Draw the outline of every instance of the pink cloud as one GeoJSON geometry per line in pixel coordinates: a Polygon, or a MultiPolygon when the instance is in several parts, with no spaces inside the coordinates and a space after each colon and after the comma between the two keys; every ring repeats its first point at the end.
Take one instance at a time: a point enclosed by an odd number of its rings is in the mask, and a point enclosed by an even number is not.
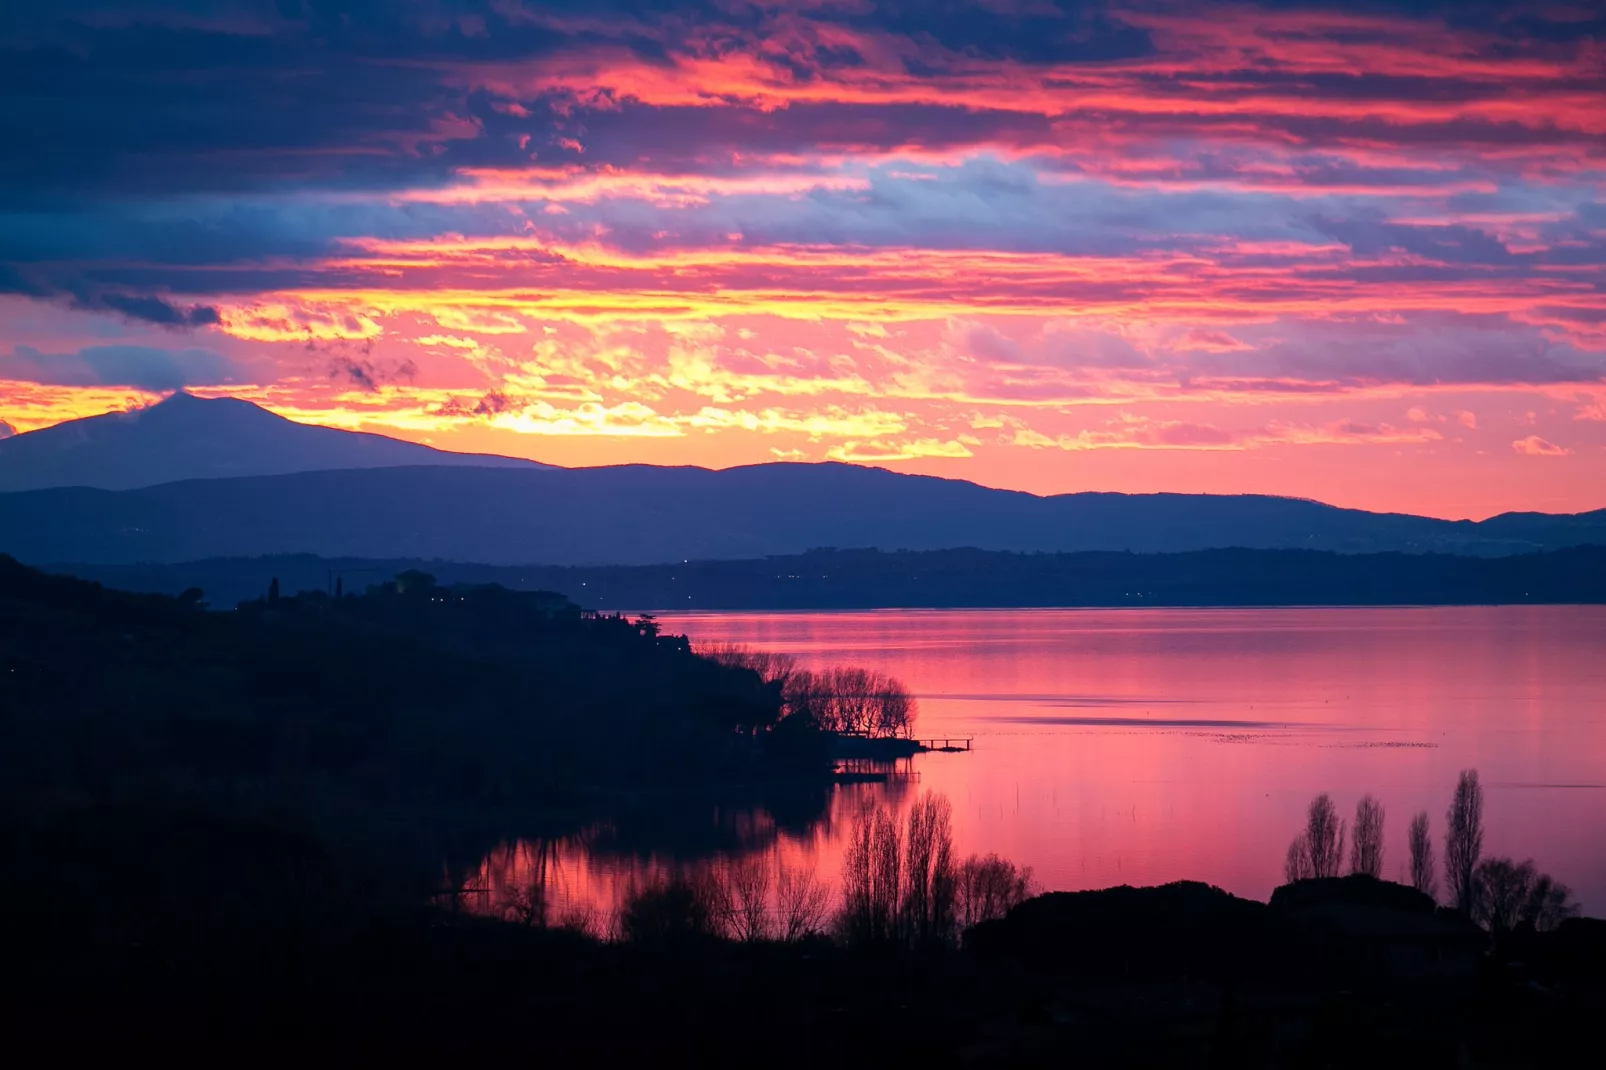
{"type": "Polygon", "coordinates": [[[1512,442],[1512,447],[1517,453],[1527,456],[1563,456],[1572,454],[1573,450],[1556,445],[1537,435],[1531,435],[1512,442]]]}

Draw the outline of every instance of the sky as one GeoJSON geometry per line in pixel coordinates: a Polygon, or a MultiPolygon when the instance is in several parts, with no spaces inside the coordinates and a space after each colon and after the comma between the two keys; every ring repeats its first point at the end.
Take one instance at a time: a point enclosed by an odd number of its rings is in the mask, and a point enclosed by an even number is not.
{"type": "Polygon", "coordinates": [[[1280,493],[1371,509],[1478,518],[1509,510],[1575,511],[1606,506],[1606,9],[1599,3],[1304,2],[743,0],[539,3],[534,0],[55,0],[0,7],[0,437],[155,401],[174,389],[247,398],[294,419],[571,466],[639,462],[720,467],[778,460],[851,461],[1045,493],[1086,490],[1280,493]]]}

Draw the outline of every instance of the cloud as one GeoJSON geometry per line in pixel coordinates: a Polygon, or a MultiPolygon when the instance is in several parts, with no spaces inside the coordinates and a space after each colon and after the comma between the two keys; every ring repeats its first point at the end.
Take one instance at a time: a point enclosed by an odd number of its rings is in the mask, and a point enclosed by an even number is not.
{"type": "Polygon", "coordinates": [[[973,455],[965,443],[958,441],[942,441],[932,438],[921,438],[909,440],[891,440],[850,441],[826,451],[828,459],[850,463],[867,463],[928,458],[967,458],[973,455]]]}
{"type": "Polygon", "coordinates": [[[163,326],[188,327],[216,325],[221,321],[216,307],[198,304],[182,308],[158,296],[108,293],[99,296],[93,303],[81,302],[80,307],[90,308],[103,307],[121,314],[127,318],[163,326]]]}
{"type": "Polygon", "coordinates": [[[1317,426],[1275,420],[1255,427],[1231,429],[1187,420],[1161,420],[1125,412],[1097,427],[1052,437],[1030,428],[1017,428],[1009,438],[1010,444],[1037,449],[1054,447],[1068,451],[1118,449],[1232,451],[1256,450],[1272,446],[1413,444],[1443,441],[1441,433],[1424,427],[1398,428],[1386,423],[1375,424],[1354,420],[1336,420],[1317,426]]]}
{"type": "Polygon", "coordinates": [[[396,362],[380,362],[337,354],[331,357],[328,366],[328,374],[331,379],[346,381],[364,391],[370,392],[377,391],[382,386],[402,381],[412,381],[417,375],[418,370],[415,362],[409,359],[396,362]]]}
{"type": "Polygon", "coordinates": [[[489,391],[472,403],[453,396],[433,410],[435,415],[463,418],[480,418],[496,416],[504,413],[517,411],[524,407],[524,403],[510,395],[497,391],[489,391]]]}
{"type": "Polygon", "coordinates": [[[1444,384],[1544,384],[1600,381],[1606,374],[1606,351],[1581,348],[1539,327],[1514,322],[1501,315],[1436,312],[1387,313],[1379,312],[1309,319],[1288,317],[1274,324],[1239,327],[1237,334],[1251,347],[1241,352],[1191,354],[1186,365],[1193,377],[1270,377],[1351,385],[1393,383],[1429,386],[1444,384]]]}
{"type": "Polygon", "coordinates": [[[125,386],[151,391],[166,391],[192,386],[220,386],[242,381],[241,371],[231,359],[207,349],[167,350],[135,345],[110,345],[86,347],[70,354],[46,354],[33,347],[18,345],[8,355],[0,356],[0,378],[56,386],[125,386]]]}
{"type": "MultiPolygon", "coordinates": [[[[1176,0],[989,0],[984,4],[574,0],[418,0],[244,4],[223,0],[61,0],[0,10],[0,139],[27,149],[0,156],[0,369],[20,383],[59,384],[4,412],[26,428],[106,405],[106,387],[246,384],[333,421],[484,441],[538,433],[570,463],[643,459],[632,438],[654,437],[650,458],[724,464],[795,451],[886,460],[976,452],[964,474],[1048,490],[1069,479],[1065,465],[967,441],[960,427],[1042,448],[1219,451],[1209,468],[1224,490],[1270,478],[1340,485],[1342,463],[1242,468],[1229,451],[1437,442],[1432,463],[1473,473],[1479,412],[1543,410],[1524,430],[1563,438],[1600,414],[1591,384],[1606,382],[1606,216],[1598,17],[1503,0],[1466,6],[1398,0],[1257,0],[1199,8],[1176,0]],[[207,332],[193,350],[168,343],[182,330],[207,332]]],[[[1162,482],[1187,458],[1127,453],[1085,459],[1162,482]]]]}
{"type": "Polygon", "coordinates": [[[1573,450],[1556,445],[1537,435],[1531,435],[1511,443],[1514,452],[1527,456],[1563,456],[1572,454],[1573,450]]]}

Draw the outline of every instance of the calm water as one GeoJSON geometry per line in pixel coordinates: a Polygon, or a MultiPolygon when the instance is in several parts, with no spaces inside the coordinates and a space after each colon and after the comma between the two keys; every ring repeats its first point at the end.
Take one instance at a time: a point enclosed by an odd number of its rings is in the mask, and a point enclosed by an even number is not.
{"type": "Polygon", "coordinates": [[[514,845],[492,857],[470,882],[500,904],[511,887],[537,879],[557,900],[605,910],[627,881],[669,868],[762,850],[835,884],[847,818],[868,794],[905,805],[915,791],[932,789],[950,797],[959,853],[995,851],[1032,868],[1042,889],[1078,889],[1192,878],[1263,900],[1280,881],[1283,854],[1313,793],[1328,790],[1347,816],[1362,793],[1377,794],[1387,809],[1385,876],[1403,876],[1410,814],[1427,809],[1437,842],[1458,770],[1476,766],[1485,786],[1486,853],[1528,857],[1572,887],[1590,914],[1606,910],[1606,607],[1489,607],[1483,608],[933,611],[663,615],[666,626],[699,642],[734,642],[791,653],[806,665],[855,664],[884,669],[903,679],[920,700],[917,735],[974,737],[972,753],[921,755],[891,784],[837,789],[791,808],[698,805],[645,822],[628,819],[564,843],[514,845]],[[708,825],[679,837],[665,825],[708,825]]]}

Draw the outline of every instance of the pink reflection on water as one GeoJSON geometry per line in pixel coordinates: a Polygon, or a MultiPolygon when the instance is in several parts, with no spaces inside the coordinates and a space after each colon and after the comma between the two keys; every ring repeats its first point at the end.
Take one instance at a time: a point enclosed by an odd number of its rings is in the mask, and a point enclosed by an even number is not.
{"type": "MultiPolygon", "coordinates": [[[[858,664],[895,673],[920,697],[919,734],[975,737],[971,754],[923,754],[913,764],[919,787],[943,791],[952,801],[958,854],[996,852],[1033,868],[1041,887],[1072,889],[1195,878],[1262,899],[1280,882],[1283,852],[1312,794],[1328,790],[1348,818],[1362,793],[1376,793],[1387,807],[1385,876],[1404,873],[1406,827],[1414,811],[1427,810],[1437,841],[1458,770],[1476,766],[1486,787],[1486,853],[1528,857],[1573,887],[1588,913],[1606,908],[1606,608],[1601,607],[1475,607],[1463,608],[1060,610],[663,614],[666,626],[701,642],[735,642],[791,653],[807,665],[858,664]]],[[[598,859],[577,840],[562,849],[558,895],[606,913],[626,884],[680,864],[663,859],[598,859]]],[[[808,837],[780,836],[768,849],[835,884],[846,817],[872,787],[840,788],[827,820],[808,837]]],[[[493,885],[521,879],[517,850],[510,869],[490,858],[476,880],[493,885]]]]}
{"type": "Polygon", "coordinates": [[[747,848],[686,854],[670,850],[635,852],[602,847],[604,824],[575,836],[504,843],[484,858],[476,870],[458,883],[460,907],[471,912],[514,922],[580,928],[601,936],[614,932],[620,907],[631,889],[645,887],[677,875],[689,875],[744,859],[761,858],[773,879],[770,894],[772,914],[780,915],[780,876],[784,872],[817,880],[829,891],[829,906],[834,908],[841,867],[845,831],[857,813],[869,803],[886,805],[901,813],[909,803],[918,778],[906,767],[893,770],[884,783],[845,783],[832,789],[826,811],[806,832],[794,833],[772,827],[761,807],[733,816],[757,826],[747,848]]]}

